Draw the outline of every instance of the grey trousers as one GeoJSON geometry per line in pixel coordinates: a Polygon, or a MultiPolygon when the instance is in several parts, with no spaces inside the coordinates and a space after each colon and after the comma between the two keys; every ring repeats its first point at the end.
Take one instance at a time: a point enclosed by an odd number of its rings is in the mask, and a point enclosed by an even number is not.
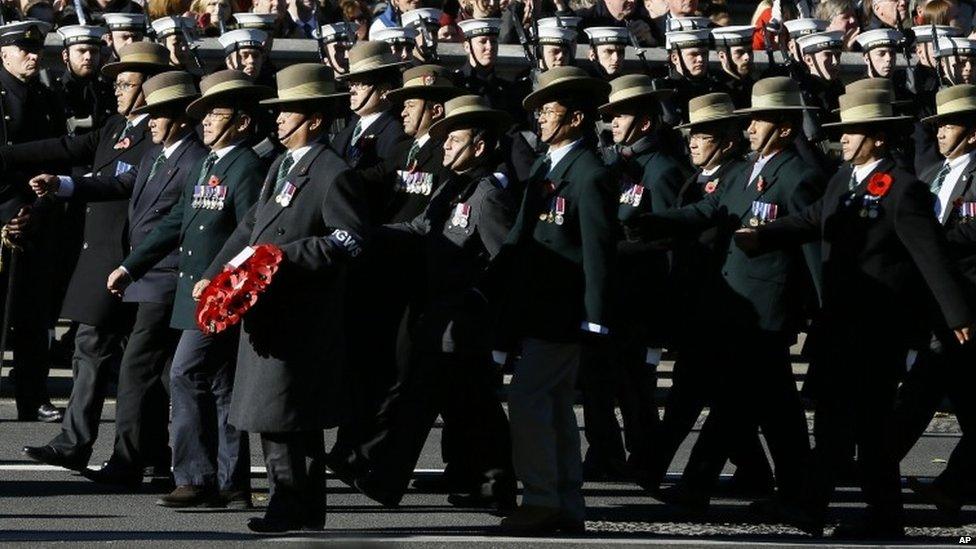
{"type": "Polygon", "coordinates": [[[585,513],[579,429],[573,409],[577,376],[580,359],[580,344],[556,343],[526,337],[522,342],[522,356],[515,366],[515,372],[509,390],[509,408],[512,438],[514,469],[523,486],[522,505],[529,505],[558,508],[570,519],[583,521],[585,513]]]}

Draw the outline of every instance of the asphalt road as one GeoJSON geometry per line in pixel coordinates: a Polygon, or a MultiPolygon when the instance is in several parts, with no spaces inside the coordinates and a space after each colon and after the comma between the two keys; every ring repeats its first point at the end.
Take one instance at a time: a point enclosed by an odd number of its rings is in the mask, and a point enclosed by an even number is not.
{"type": "MultiPolygon", "coordinates": [[[[588,509],[588,535],[578,538],[534,539],[499,538],[488,531],[499,519],[480,511],[451,507],[444,496],[410,492],[399,509],[385,509],[335,480],[330,480],[327,530],[312,536],[276,537],[273,541],[302,543],[313,542],[345,547],[403,546],[412,547],[603,547],[614,545],[705,547],[724,545],[784,547],[812,545],[811,539],[784,525],[761,524],[748,512],[746,500],[717,499],[706,516],[685,516],[652,499],[630,483],[592,483],[585,486],[588,509]]],[[[232,545],[269,538],[250,534],[244,525],[246,518],[257,515],[266,503],[267,489],[257,443],[253,444],[252,475],[258,509],[251,511],[174,511],[156,507],[150,489],[134,494],[115,491],[91,483],[75,473],[34,464],[19,454],[22,445],[43,443],[56,434],[57,425],[13,422],[14,410],[11,400],[2,400],[0,410],[0,545],[18,541],[40,546],[70,541],[92,546],[116,541],[125,547],[148,544],[161,546],[232,545]]],[[[960,536],[976,536],[976,512],[968,507],[959,523],[949,523],[906,491],[911,543],[958,545],[960,536]]],[[[953,417],[939,418],[903,465],[903,474],[925,476],[937,475],[959,436],[953,417]]],[[[435,474],[443,465],[439,457],[439,429],[434,430],[423,452],[417,475],[435,474]]],[[[105,409],[101,433],[92,463],[100,463],[111,451],[114,405],[105,409]]],[[[832,508],[837,517],[863,510],[857,490],[844,489],[837,495],[840,502],[832,508]]],[[[685,443],[671,470],[680,471],[694,436],[685,443]]],[[[819,544],[824,546],[851,547],[851,543],[819,544]]]]}

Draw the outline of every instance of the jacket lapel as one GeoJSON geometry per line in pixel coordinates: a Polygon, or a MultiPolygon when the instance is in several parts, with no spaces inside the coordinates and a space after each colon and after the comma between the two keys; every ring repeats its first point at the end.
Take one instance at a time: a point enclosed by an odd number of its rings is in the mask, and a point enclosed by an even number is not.
{"type": "Polygon", "coordinates": [[[148,116],[140,121],[138,125],[134,126],[132,131],[129,147],[116,149],[114,148],[120,136],[125,125],[125,119],[122,117],[122,123],[112,135],[111,143],[107,143],[107,153],[101,164],[93,167],[93,171],[98,171],[112,164],[121,156],[139,145],[146,137],[148,129],[148,116]]]}
{"type": "Polygon", "coordinates": [[[976,172],[976,161],[971,160],[964,170],[952,191],[943,210],[940,218],[940,222],[945,223],[955,209],[955,202],[961,197],[968,194],[973,185],[974,172],[976,172]]]}
{"type": "Polygon", "coordinates": [[[738,196],[742,201],[734,206],[733,211],[738,212],[740,221],[751,214],[753,202],[760,201],[776,183],[779,171],[786,163],[793,159],[796,155],[792,148],[787,148],[778,153],[764,165],[759,174],[754,181],[747,181],[751,173],[751,169],[744,172],[747,183],[745,187],[738,196]],[[762,189],[760,189],[760,181],[762,181],[762,189]]]}
{"type": "MultiPolygon", "coordinates": [[[[227,172],[246,149],[246,145],[240,144],[236,146],[222,158],[218,160],[211,171],[211,176],[215,176],[220,180],[220,184],[227,186],[226,177],[227,172]]],[[[204,208],[194,208],[193,213],[183,226],[185,227],[191,225],[195,219],[204,208]]],[[[192,186],[196,186],[199,177],[199,173],[191,173],[190,181],[192,186]]],[[[198,168],[202,168],[203,162],[202,158],[200,163],[194,165],[198,168]]],[[[233,192],[233,189],[228,188],[228,200],[233,192]]],[[[205,180],[204,185],[207,184],[205,180]]]]}
{"type": "MultiPolygon", "coordinates": [[[[310,178],[309,168],[325,148],[320,144],[315,144],[291,170],[287,177],[288,182],[296,187],[292,200],[292,205],[298,197],[303,187],[310,178]]],[[[260,206],[254,230],[252,232],[251,241],[252,245],[287,207],[269,199],[260,206]]]]}
{"type": "MultiPolygon", "coordinates": [[[[140,203],[140,210],[144,214],[153,207],[167,189],[178,179],[179,175],[190,168],[181,165],[183,158],[193,145],[192,137],[188,137],[162,165],[160,169],[155,175],[156,182],[144,181],[143,188],[145,195],[145,203],[141,204],[141,196],[137,199],[140,203]]],[[[155,159],[155,153],[152,158],[155,159]]]]}

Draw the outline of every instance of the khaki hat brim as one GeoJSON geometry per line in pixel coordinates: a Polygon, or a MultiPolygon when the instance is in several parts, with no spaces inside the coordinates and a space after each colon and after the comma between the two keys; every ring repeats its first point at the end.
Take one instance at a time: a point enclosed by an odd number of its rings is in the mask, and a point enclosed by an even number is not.
{"type": "Polygon", "coordinates": [[[615,101],[611,101],[598,107],[598,111],[602,114],[609,114],[635,105],[639,105],[647,102],[672,96],[675,90],[666,89],[662,89],[636,95],[623,99],[615,101]]]}
{"type": "Polygon", "coordinates": [[[272,98],[259,101],[259,105],[276,106],[292,104],[309,104],[332,101],[342,98],[350,97],[348,92],[339,93],[320,95],[315,95],[298,98],[272,98]]]}
{"type": "Polygon", "coordinates": [[[942,120],[966,115],[976,115],[976,108],[972,108],[970,109],[963,109],[953,112],[931,115],[920,119],[920,122],[927,124],[933,124],[938,123],[942,120]]]}
{"type": "Polygon", "coordinates": [[[233,104],[244,101],[251,101],[256,102],[274,95],[274,91],[270,87],[255,85],[241,87],[225,90],[201,97],[189,104],[187,108],[187,113],[192,117],[196,119],[202,119],[213,104],[221,102],[227,102],[233,104]]]}
{"type": "Polygon", "coordinates": [[[818,110],[818,107],[800,106],[782,106],[778,107],[767,107],[736,109],[732,114],[745,115],[758,113],[777,112],[802,111],[805,110],[818,110]]]}
{"type": "Polygon", "coordinates": [[[689,129],[702,126],[711,125],[724,122],[732,122],[730,121],[741,122],[744,118],[744,116],[733,112],[732,114],[718,116],[708,119],[691,122],[675,126],[675,129],[681,130],[685,129],[689,129]]]}
{"type": "Polygon", "coordinates": [[[147,73],[160,72],[170,70],[176,70],[176,68],[168,64],[164,65],[150,62],[133,62],[119,61],[104,65],[101,70],[101,74],[105,77],[114,79],[119,74],[123,72],[130,72],[147,73]]]}
{"type": "Polygon", "coordinates": [[[842,121],[822,124],[821,127],[825,129],[870,125],[881,123],[903,122],[906,121],[913,120],[913,117],[905,115],[901,115],[899,116],[894,116],[877,118],[859,121],[842,121]]]}
{"type": "Polygon", "coordinates": [[[446,101],[467,93],[467,91],[456,87],[438,86],[411,86],[404,88],[400,88],[389,91],[386,95],[386,99],[391,102],[400,102],[410,99],[428,99],[440,102],[446,101]]]}
{"type": "Polygon", "coordinates": [[[132,110],[131,114],[135,115],[142,114],[147,114],[179,106],[183,106],[184,108],[194,101],[200,98],[200,94],[196,94],[187,96],[177,97],[158,102],[151,105],[147,104],[132,110]]]}
{"type": "Polygon", "coordinates": [[[412,61],[402,61],[389,64],[384,64],[357,71],[352,71],[342,74],[336,74],[334,78],[338,81],[348,80],[350,78],[382,72],[391,72],[406,66],[414,65],[412,61]]]}
{"type": "Polygon", "coordinates": [[[447,117],[434,123],[429,129],[429,134],[436,139],[441,140],[450,132],[460,127],[482,128],[487,127],[500,131],[507,129],[512,123],[511,117],[507,112],[496,110],[480,110],[447,117]]]}
{"type": "Polygon", "coordinates": [[[595,93],[605,97],[611,87],[606,81],[591,77],[577,77],[557,82],[533,92],[526,96],[522,103],[524,109],[532,111],[544,104],[556,99],[566,94],[578,93],[584,95],[595,93]]]}

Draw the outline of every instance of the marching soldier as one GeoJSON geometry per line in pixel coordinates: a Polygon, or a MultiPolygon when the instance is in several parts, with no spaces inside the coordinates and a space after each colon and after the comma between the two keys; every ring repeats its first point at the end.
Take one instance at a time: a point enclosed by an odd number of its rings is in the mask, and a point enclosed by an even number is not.
{"type": "Polygon", "coordinates": [[[405,28],[416,30],[416,46],[414,50],[414,57],[420,63],[437,63],[438,32],[441,26],[442,11],[435,8],[420,8],[404,12],[401,16],[401,25],[405,28]]]}
{"type": "Polygon", "coordinates": [[[506,188],[505,179],[494,173],[496,142],[509,123],[506,112],[488,108],[483,98],[467,95],[446,102],[447,115],[431,127],[431,132],[444,146],[443,165],[448,174],[427,208],[412,220],[388,226],[380,234],[396,240],[417,239],[425,267],[425,292],[418,294],[412,303],[408,330],[413,338],[409,370],[399,384],[397,398],[384,404],[388,428],[368,444],[370,470],[355,482],[364,493],[386,505],[396,505],[402,498],[436,415],[442,414],[454,437],[462,439],[463,463],[471,480],[451,483],[451,504],[491,506],[502,512],[515,508],[515,486],[507,421],[496,395],[501,376],[491,361],[491,290],[477,286],[507,237],[516,213],[516,199],[506,188]]]}
{"type": "Polygon", "coordinates": [[[572,66],[552,68],[540,76],[540,87],[522,102],[526,110],[539,112],[540,139],[549,145],[548,154],[535,163],[516,222],[498,259],[501,263],[496,275],[504,278],[506,287],[499,330],[504,347],[517,339],[522,350],[508,394],[514,467],[524,487],[521,506],[501,523],[501,531],[517,534],[581,533],[585,528],[579,432],[573,408],[582,340],[591,336],[600,345],[608,333],[611,272],[613,260],[616,191],[609,182],[608,172],[585,138],[592,133],[596,114],[592,99],[606,95],[608,85],[602,80],[588,76],[584,70],[572,66]]]}
{"type": "Polygon", "coordinates": [[[344,22],[323,25],[320,30],[321,34],[320,43],[324,64],[333,70],[337,77],[347,74],[349,70],[349,60],[347,54],[356,42],[356,29],[352,24],[344,22]]]}
{"type": "Polygon", "coordinates": [[[131,43],[143,41],[147,30],[146,16],[141,13],[106,13],[104,17],[108,32],[105,37],[111,47],[112,53],[111,61],[118,61],[120,49],[131,43]]]}
{"type": "MultiPolygon", "coordinates": [[[[615,322],[609,345],[596,349],[584,349],[580,369],[580,383],[583,394],[585,432],[588,448],[583,465],[585,479],[605,477],[617,478],[625,476],[625,461],[642,473],[649,468],[653,438],[658,425],[657,408],[654,402],[656,383],[655,369],[660,361],[663,339],[665,291],[668,262],[665,252],[640,243],[628,242],[618,230],[617,259],[613,287],[615,322]],[[615,401],[620,402],[630,459],[626,460],[615,411],[615,401]]],[[[599,108],[601,116],[611,119],[611,134],[619,153],[611,177],[619,186],[618,219],[623,222],[641,213],[671,209],[688,172],[685,162],[662,146],[662,125],[659,104],[662,96],[671,94],[670,90],[659,90],[648,75],[625,75],[613,80],[608,102],[599,108]]]]}
{"type": "MultiPolygon", "coordinates": [[[[946,395],[950,398],[953,410],[963,429],[963,434],[951,455],[945,468],[933,481],[927,482],[914,477],[909,478],[908,486],[949,517],[955,517],[976,491],[976,477],[973,470],[972,400],[966,394],[972,385],[973,345],[958,346],[946,326],[940,325],[935,328],[932,345],[921,345],[916,362],[901,385],[895,413],[895,431],[898,435],[898,445],[895,454],[903,459],[915,444],[926,428],[946,395]]],[[[937,93],[937,113],[922,122],[938,126],[938,150],[945,160],[919,176],[936,198],[936,215],[950,243],[950,251],[959,270],[965,277],[963,281],[969,307],[973,308],[976,295],[972,250],[973,237],[972,222],[976,214],[976,86],[958,85],[937,93]]]]}
{"type": "MultiPolygon", "coordinates": [[[[180,333],[170,328],[173,298],[177,282],[176,267],[178,255],[173,253],[151,266],[135,285],[129,285],[132,279],[124,269],[115,269],[107,280],[108,289],[137,308],[133,328],[121,360],[117,397],[115,446],[111,457],[101,469],[87,472],[86,476],[95,482],[136,487],[142,482],[143,467],[154,452],[166,453],[168,437],[170,363],[180,333]],[[149,448],[144,433],[157,433],[149,448]]],[[[146,104],[133,110],[136,115],[147,114],[150,119],[149,129],[153,143],[146,151],[137,169],[115,176],[61,178],[51,175],[39,175],[32,179],[31,185],[43,193],[70,194],[71,199],[93,203],[109,200],[129,199],[128,238],[131,248],[137,248],[167,215],[182,192],[185,177],[176,177],[182,163],[188,164],[199,160],[206,152],[196,139],[192,124],[185,115],[185,106],[196,94],[193,76],[181,71],[170,71],[148,79],[143,86],[146,104]],[[62,180],[67,180],[71,188],[61,191],[62,180]]]]}
{"type": "Polygon", "coordinates": [[[667,49],[669,57],[669,84],[675,92],[672,101],[681,121],[688,121],[687,105],[692,98],[712,92],[718,87],[708,74],[708,57],[711,40],[711,32],[708,28],[696,28],[689,30],[676,30],[667,33],[667,49]]]}
{"type": "Polygon", "coordinates": [[[801,55],[801,61],[806,70],[799,74],[799,83],[807,106],[816,107],[821,117],[821,124],[829,118],[838,107],[838,98],[843,92],[843,83],[840,77],[840,53],[843,46],[843,33],[838,30],[807,34],[796,39],[797,48],[801,55]]]}
{"type": "Polygon", "coordinates": [[[374,31],[371,38],[374,40],[384,42],[388,44],[393,55],[397,59],[404,62],[412,62],[415,58],[415,50],[417,43],[418,32],[413,28],[407,27],[386,27],[374,31]]]}
{"type": "MultiPolygon", "coordinates": [[[[49,367],[49,329],[53,327],[52,311],[58,304],[50,302],[55,281],[53,256],[56,250],[56,236],[53,232],[54,207],[47,201],[37,203],[27,184],[29,175],[16,165],[4,165],[4,183],[0,187],[0,215],[3,268],[0,272],[0,282],[4,287],[3,305],[10,299],[11,324],[0,328],[7,331],[13,354],[13,373],[18,421],[61,421],[61,411],[51,405],[47,392],[47,379],[49,367]],[[13,254],[18,254],[16,272],[11,266],[13,254]]],[[[38,21],[22,21],[0,26],[0,128],[3,132],[1,144],[23,143],[63,134],[64,119],[50,108],[55,104],[54,94],[38,80],[39,58],[49,25],[38,21]]]]}
{"type": "Polygon", "coordinates": [[[867,78],[883,78],[892,80],[896,100],[903,101],[911,101],[913,93],[907,87],[905,70],[896,69],[898,52],[904,46],[905,38],[900,31],[893,29],[877,29],[861,33],[854,39],[862,49],[867,78]]]}
{"type": "Polygon", "coordinates": [[[518,97],[511,97],[513,84],[497,75],[496,64],[498,53],[498,38],[502,20],[498,18],[464,19],[458,23],[464,37],[463,47],[467,56],[467,61],[462,68],[457,70],[455,76],[456,84],[471,94],[486,97],[492,108],[506,111],[517,122],[525,118],[525,114],[518,104],[518,97]]]}
{"type": "MultiPolygon", "coordinates": [[[[249,147],[243,145],[251,129],[257,100],[272,93],[270,89],[254,84],[243,72],[223,69],[201,80],[202,96],[185,106],[188,116],[202,121],[203,144],[210,150],[203,155],[198,149],[181,160],[184,172],[177,174],[179,197],[172,209],[111,275],[110,287],[118,291],[133,281],[137,283],[152,275],[152,266],[178,253],[178,272],[170,326],[181,331],[170,374],[173,405],[173,470],[176,489],[156,502],[163,507],[226,506],[250,507],[251,501],[249,486],[249,455],[247,437],[238,426],[227,419],[233,390],[237,339],[236,329],[217,335],[201,333],[196,324],[195,288],[206,268],[257,199],[263,174],[261,162],[249,147]]],[[[179,96],[178,104],[187,102],[195,91],[184,82],[169,84],[162,96],[179,96]]],[[[157,91],[155,82],[149,91],[157,91]]]]}
{"type": "Polygon", "coordinates": [[[946,243],[933,212],[933,195],[911,174],[897,168],[885,152],[886,136],[911,118],[893,114],[891,94],[881,91],[862,91],[841,97],[841,121],[830,126],[839,129],[846,164],[831,180],[822,199],[810,207],[758,228],[745,229],[736,235],[737,246],[760,261],[784,247],[806,242],[818,242],[823,250],[823,298],[825,350],[830,355],[819,370],[816,415],[817,442],[799,499],[779,503],[779,517],[816,537],[821,535],[837,474],[856,446],[862,489],[870,509],[862,521],[844,521],[833,531],[836,537],[860,539],[893,539],[905,535],[893,415],[898,383],[904,371],[909,350],[929,342],[929,318],[918,312],[936,309],[957,346],[969,340],[973,316],[960,283],[951,268],[946,243]],[[865,327],[870,327],[869,344],[865,346],[865,327]]]}
{"type": "Polygon", "coordinates": [[[183,70],[200,72],[203,68],[192,57],[190,50],[192,45],[187,43],[186,34],[195,31],[195,21],[188,17],[175,15],[163,17],[153,20],[151,24],[155,34],[155,40],[166,47],[169,53],[169,62],[172,67],[183,70]]]}
{"type": "Polygon", "coordinates": [[[720,27],[711,30],[714,45],[722,71],[715,76],[718,83],[719,90],[729,94],[737,108],[746,108],[751,97],[751,90],[755,80],[753,58],[752,41],[755,30],[751,25],[741,26],[720,27]]]}
{"type": "MultiPolygon", "coordinates": [[[[90,203],[86,208],[82,250],[71,278],[62,309],[62,317],[79,322],[75,343],[73,388],[60,433],[46,445],[24,447],[24,454],[39,462],[80,470],[86,467],[97,433],[105,393],[108,384],[121,359],[125,340],[131,330],[134,305],[120,301],[105,288],[105,281],[111,271],[119,265],[128,250],[127,225],[129,200],[122,199],[90,203]]],[[[147,115],[132,112],[146,103],[142,85],[146,78],[169,68],[164,47],[153,43],[139,42],[123,47],[121,60],[102,67],[103,76],[114,79],[118,114],[107,121],[98,131],[79,136],[48,139],[0,148],[0,156],[6,169],[91,164],[96,177],[121,175],[136,168],[150,144],[147,115]]],[[[146,459],[160,468],[168,470],[168,455],[154,455],[146,459]]],[[[70,194],[71,185],[61,182],[61,193],[70,194]]],[[[146,440],[166,436],[160,433],[146,433],[146,440]]]]}
{"type": "Polygon", "coordinates": [[[323,428],[334,426],[338,414],[342,352],[345,262],[359,254],[368,226],[368,210],[361,187],[343,160],[320,140],[325,134],[332,101],[344,94],[337,93],[328,68],[318,64],[296,64],[277,73],[278,95],[264,103],[278,108],[279,139],[288,149],[271,167],[258,200],[212,262],[194,291],[197,295],[227,263],[249,245],[274,244],[283,254],[282,267],[265,293],[244,320],[230,414],[230,422],[239,429],[260,434],[272,494],[263,517],[249,519],[248,528],[259,533],[322,528],[325,522],[325,473],[323,428]],[[295,322],[281,323],[282,314],[287,314],[295,322]]]}
{"type": "Polygon", "coordinates": [[[950,85],[973,83],[974,75],[973,58],[976,57],[976,40],[960,37],[954,37],[940,36],[937,43],[938,49],[935,53],[936,63],[944,82],[950,85]]]}
{"type": "MultiPolygon", "coordinates": [[[[943,85],[942,62],[935,56],[935,40],[945,37],[957,37],[962,33],[957,27],[924,25],[912,28],[915,38],[915,51],[917,62],[913,68],[915,87],[913,115],[918,119],[933,115],[936,109],[935,96],[943,85]]],[[[913,126],[912,137],[914,152],[914,173],[923,173],[943,160],[935,146],[936,138],[933,126],[916,121],[913,126]]]]}
{"type": "Polygon", "coordinates": [[[804,66],[803,58],[803,54],[799,46],[798,40],[802,37],[807,35],[825,32],[830,22],[819,19],[811,18],[798,18],[785,21],[783,24],[788,34],[787,48],[788,62],[797,63],[804,66]]]}
{"type": "Polygon", "coordinates": [[[267,43],[269,36],[266,32],[258,29],[237,29],[226,32],[217,38],[224,51],[226,68],[243,72],[257,84],[267,86],[273,84],[273,72],[269,71],[267,43]]]}
{"type": "Polygon", "coordinates": [[[58,32],[64,40],[64,49],[62,55],[66,69],[57,82],[56,90],[65,109],[67,135],[81,135],[100,127],[111,116],[116,112],[115,100],[110,83],[101,78],[100,71],[102,64],[101,51],[104,46],[103,36],[107,31],[101,27],[77,25],[59,28],[58,32]]]}
{"type": "Polygon", "coordinates": [[[627,28],[619,27],[591,27],[584,29],[589,43],[588,59],[593,65],[591,72],[595,76],[609,81],[619,75],[622,69],[625,57],[626,48],[630,43],[630,36],[627,28]]]}
{"type": "Polygon", "coordinates": [[[577,18],[561,17],[542,18],[537,22],[538,30],[537,42],[539,47],[539,70],[544,71],[554,67],[561,66],[574,65],[578,33],[572,20],[577,18]]]}
{"type": "Polygon", "coordinates": [[[643,215],[630,224],[647,238],[686,234],[716,227],[716,255],[725,254],[715,279],[700,289],[704,309],[693,313],[727,328],[710,342],[722,367],[715,375],[721,390],[710,396],[710,408],[716,436],[698,439],[689,462],[695,469],[686,468],[680,485],[664,494],[664,500],[696,508],[707,507],[715,481],[734,447],[753,436],[759,424],[772,454],[779,493],[786,499],[799,497],[802,461],[809,449],[806,422],[790,366],[789,349],[805,319],[802,306],[819,279],[816,251],[795,246],[777,252],[777,257],[752,259],[732,245],[732,233],[745,226],[758,226],[802,209],[816,200],[823,191],[820,173],[806,164],[794,149],[793,142],[799,127],[799,112],[804,108],[796,82],[784,76],[759,80],[753,88],[752,107],[734,112],[750,117],[748,140],[757,157],[750,169],[739,172],[719,192],[709,194],[701,201],[667,212],[643,215]]]}

